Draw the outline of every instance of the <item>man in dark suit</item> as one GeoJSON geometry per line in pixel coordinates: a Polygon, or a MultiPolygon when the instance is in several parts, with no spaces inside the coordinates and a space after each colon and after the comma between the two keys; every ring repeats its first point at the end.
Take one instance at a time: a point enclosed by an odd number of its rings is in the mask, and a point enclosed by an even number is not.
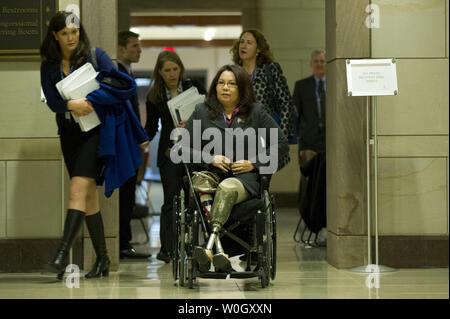
{"type": "Polygon", "coordinates": [[[311,76],[296,82],[293,97],[294,102],[297,108],[299,117],[298,126],[300,163],[303,164],[318,152],[325,152],[325,101],[326,79],[325,75],[326,69],[325,51],[313,51],[310,63],[313,73],[311,76]]]}
{"type": "MultiPolygon", "coordinates": [[[[305,173],[311,165],[313,159],[321,152],[320,161],[325,158],[326,145],[325,140],[325,131],[326,81],[325,72],[326,74],[326,62],[325,51],[317,50],[311,54],[310,66],[314,74],[296,82],[293,95],[293,99],[298,111],[298,125],[297,130],[299,138],[299,155],[300,170],[302,175],[300,183],[300,195],[305,193],[307,180],[305,173]]],[[[318,199],[324,201],[327,199],[322,196],[318,199]]],[[[300,203],[301,207],[305,207],[300,203]]],[[[308,198],[305,200],[312,200],[308,198]]]]}
{"type": "MultiPolygon", "coordinates": [[[[124,185],[120,187],[119,196],[119,240],[120,258],[147,258],[151,256],[151,254],[142,254],[137,252],[130,243],[132,236],[130,223],[132,214],[135,204],[135,194],[137,179],[137,174],[130,178],[124,185]]],[[[130,31],[120,31],[118,37],[118,67],[119,71],[126,73],[132,76],[131,67],[131,63],[135,63],[139,62],[141,51],[139,35],[130,31]]],[[[140,121],[140,114],[137,94],[130,99],[131,107],[140,121]]]]}

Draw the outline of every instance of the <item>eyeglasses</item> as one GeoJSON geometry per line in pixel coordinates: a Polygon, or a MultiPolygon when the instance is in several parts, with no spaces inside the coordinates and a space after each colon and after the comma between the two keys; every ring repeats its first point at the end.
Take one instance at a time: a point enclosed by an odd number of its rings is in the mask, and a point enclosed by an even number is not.
{"type": "Polygon", "coordinates": [[[231,89],[237,88],[237,83],[235,82],[230,82],[226,83],[225,81],[218,81],[217,84],[217,86],[219,86],[223,88],[226,84],[228,87],[229,88],[233,88],[231,89]]]}

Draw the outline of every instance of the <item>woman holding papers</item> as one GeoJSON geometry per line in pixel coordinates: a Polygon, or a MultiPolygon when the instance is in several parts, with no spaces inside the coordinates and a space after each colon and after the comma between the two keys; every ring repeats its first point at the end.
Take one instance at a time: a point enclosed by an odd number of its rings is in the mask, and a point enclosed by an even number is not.
{"type": "Polygon", "coordinates": [[[244,69],[236,65],[226,65],[220,68],[212,82],[204,104],[197,105],[191,117],[184,126],[191,140],[186,143],[181,140],[177,145],[182,147],[183,152],[202,153],[202,162],[198,164],[192,164],[195,169],[207,170],[217,174],[220,180],[215,193],[210,214],[210,221],[213,231],[205,248],[197,246],[194,251],[194,259],[199,263],[201,271],[208,271],[212,261],[217,271],[231,272],[230,262],[220,243],[218,233],[229,217],[234,205],[250,198],[258,197],[260,193],[259,174],[272,174],[284,166],[277,160],[289,152],[289,147],[286,139],[274,120],[263,108],[262,104],[256,103],[253,89],[250,81],[244,69]],[[200,130],[196,136],[194,127],[194,121],[200,121],[200,130]],[[236,138],[232,145],[227,145],[227,140],[231,134],[236,138]],[[213,149],[209,146],[213,143],[223,147],[213,149]],[[194,140],[198,140],[201,135],[201,141],[196,148],[194,140]],[[212,251],[215,244],[217,253],[213,256],[212,251]],[[269,162],[262,158],[269,155],[269,162]],[[203,134],[207,129],[212,133],[203,134]],[[219,138],[221,143],[217,143],[216,138],[219,138]]]}
{"type": "MultiPolygon", "coordinates": [[[[185,70],[182,62],[177,53],[167,50],[159,53],[152,77],[154,83],[148,95],[146,104],[147,110],[146,130],[151,142],[158,131],[158,122],[161,120],[162,129],[158,149],[157,165],[158,165],[163,186],[164,198],[164,202],[161,208],[160,237],[161,243],[160,251],[157,255],[158,259],[169,263],[172,250],[172,242],[173,238],[172,225],[172,220],[173,198],[178,193],[181,188],[182,183],[183,169],[181,165],[172,163],[169,156],[170,148],[174,145],[170,138],[171,132],[175,127],[167,102],[193,86],[197,88],[200,94],[204,94],[206,90],[189,79],[185,79],[185,70]]],[[[178,126],[184,126],[184,121],[178,124],[178,126]]]]}
{"type": "MultiPolygon", "coordinates": [[[[41,46],[40,53],[43,61],[41,65],[41,83],[49,108],[55,113],[63,156],[70,178],[69,202],[62,239],[56,255],[52,262],[46,265],[47,270],[58,274],[59,279],[64,274],[68,255],[76,236],[85,220],[97,257],[94,267],[85,277],[90,278],[108,275],[110,262],[107,254],[102,217],[100,211],[97,185],[101,185],[104,162],[98,157],[99,145],[101,138],[101,125],[85,132],[80,127],[72,115],[83,116],[91,113],[94,109],[93,104],[87,98],[71,99],[63,98],[56,87],[57,83],[88,62],[98,66],[98,72],[111,72],[116,69],[111,60],[105,52],[99,48],[95,48],[94,64],[88,38],[86,33],[76,16],[66,12],[59,12],[51,19],[46,36],[41,46]]],[[[100,88],[90,93],[100,92],[100,88]]]]}

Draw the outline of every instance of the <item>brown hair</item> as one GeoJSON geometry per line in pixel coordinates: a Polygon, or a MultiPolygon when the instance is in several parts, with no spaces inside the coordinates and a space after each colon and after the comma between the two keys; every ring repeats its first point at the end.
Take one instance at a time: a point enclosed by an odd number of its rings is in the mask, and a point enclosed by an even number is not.
{"type": "Polygon", "coordinates": [[[237,88],[239,93],[239,99],[238,104],[239,110],[239,114],[244,117],[248,117],[252,110],[255,100],[255,95],[249,77],[246,72],[242,67],[235,65],[224,65],[219,70],[215,76],[211,84],[206,97],[205,104],[209,111],[212,119],[222,115],[224,109],[217,97],[217,82],[223,72],[228,71],[232,72],[236,79],[237,88]]]}
{"type": "Polygon", "coordinates": [[[139,34],[133,32],[128,30],[123,30],[125,31],[120,31],[118,34],[118,45],[123,46],[121,47],[126,47],[129,41],[129,38],[139,38],[139,34]]]}
{"type": "Polygon", "coordinates": [[[165,94],[165,84],[163,79],[159,72],[162,69],[165,62],[170,61],[178,65],[181,68],[179,81],[183,81],[185,74],[185,69],[183,64],[178,54],[169,50],[165,50],[160,52],[157,59],[154,69],[153,68],[152,78],[154,82],[152,87],[148,93],[147,100],[154,104],[158,103],[164,100],[165,94]]]}
{"type": "Polygon", "coordinates": [[[256,41],[257,47],[260,51],[257,55],[256,64],[260,66],[274,61],[273,55],[271,51],[268,43],[264,36],[259,30],[253,29],[249,29],[243,31],[239,37],[239,39],[235,41],[230,51],[231,55],[232,53],[232,58],[233,62],[239,65],[243,65],[239,55],[239,46],[242,36],[246,33],[252,34],[256,41]]]}
{"type": "MultiPolygon", "coordinates": [[[[59,11],[50,20],[46,35],[40,48],[40,54],[43,61],[48,61],[54,63],[60,63],[63,57],[59,43],[54,37],[53,32],[57,33],[58,32],[66,27],[69,21],[74,21],[79,18],[70,12],[59,11]]],[[[79,42],[70,59],[71,66],[75,69],[87,62],[90,54],[90,43],[87,34],[84,29],[79,20],[75,21],[79,24],[79,42]]]]}

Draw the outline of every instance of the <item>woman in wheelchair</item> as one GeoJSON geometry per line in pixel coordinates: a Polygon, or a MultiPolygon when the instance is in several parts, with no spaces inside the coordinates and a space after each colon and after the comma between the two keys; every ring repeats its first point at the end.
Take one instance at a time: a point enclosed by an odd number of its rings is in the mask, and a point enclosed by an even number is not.
{"type": "Polygon", "coordinates": [[[187,148],[190,153],[188,166],[199,168],[212,172],[218,175],[220,181],[216,190],[210,213],[210,223],[212,231],[205,248],[199,246],[194,249],[193,258],[198,262],[200,271],[208,271],[212,262],[217,272],[231,272],[231,265],[229,259],[222,246],[218,234],[221,229],[227,221],[234,205],[251,198],[255,198],[260,196],[259,174],[271,175],[280,169],[278,158],[288,156],[289,148],[287,140],[273,118],[264,110],[262,105],[256,103],[253,88],[248,75],[242,67],[234,65],[225,65],[217,73],[211,85],[204,103],[198,104],[184,127],[189,133],[189,144],[182,143],[183,153],[187,148]],[[191,156],[199,158],[201,153],[201,161],[196,162],[191,156]],[[270,160],[270,166],[264,166],[270,160]],[[213,255],[214,245],[216,250],[213,255]]]}

